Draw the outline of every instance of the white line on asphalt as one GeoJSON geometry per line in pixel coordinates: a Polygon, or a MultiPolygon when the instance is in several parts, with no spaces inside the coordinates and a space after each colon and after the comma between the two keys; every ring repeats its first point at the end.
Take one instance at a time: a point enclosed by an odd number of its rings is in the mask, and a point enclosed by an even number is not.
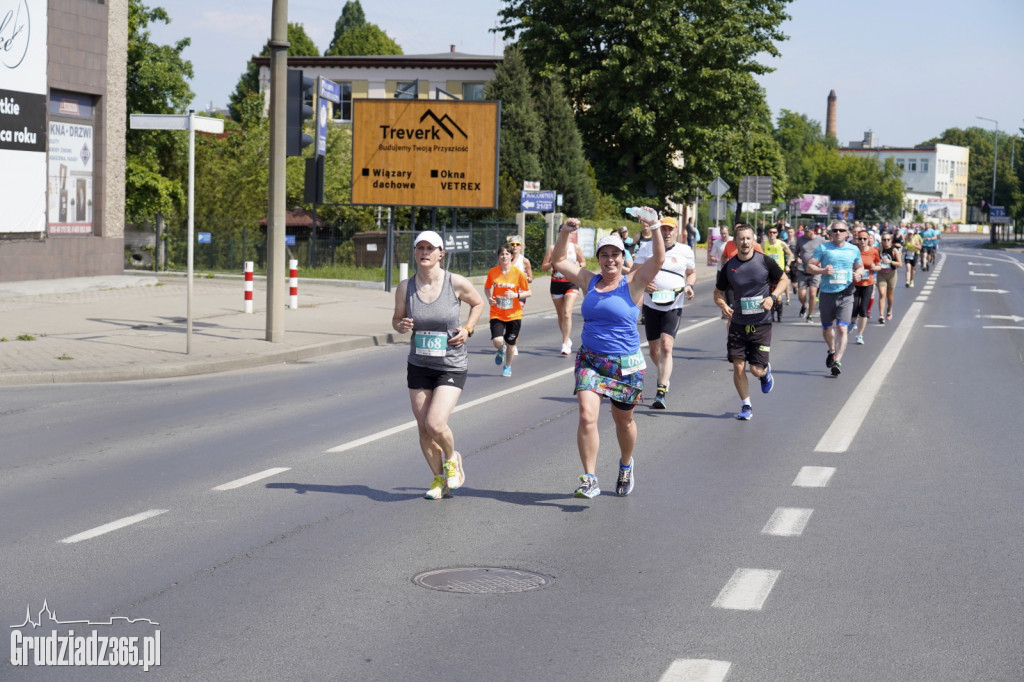
{"type": "Polygon", "coordinates": [[[924,325],[925,328],[929,328],[942,329],[949,328],[949,325],[924,325]]]}
{"type": "Polygon", "coordinates": [[[791,486],[802,487],[826,487],[837,470],[833,467],[803,466],[791,486]]]}
{"type": "Polygon", "coordinates": [[[659,682],[722,682],[726,677],[731,666],[730,662],[705,659],[676,659],[659,679],[659,682]]]}
{"type": "MultiPolygon", "coordinates": [[[[574,372],[574,367],[569,367],[553,373],[483,397],[458,406],[453,410],[452,414],[523,391],[551,380],[574,372]]],[[[391,436],[416,427],[416,422],[413,420],[362,438],[328,449],[327,453],[340,453],[361,447],[377,440],[391,436]]],[[[690,325],[678,331],[677,336],[720,320],[720,317],[713,317],[690,325]]],[[[645,341],[640,347],[648,345],[645,341]]]]}
{"type": "Polygon", "coordinates": [[[108,523],[72,536],[60,540],[61,543],[70,544],[93,538],[145,520],[167,512],[169,510],[163,509],[153,509],[148,511],[108,523]]]}
{"type": "Polygon", "coordinates": [[[998,277],[999,275],[995,273],[983,273],[979,272],[969,271],[969,275],[973,276],[988,277],[998,277]]]}
{"type": "Polygon", "coordinates": [[[777,508],[772,515],[761,532],[762,534],[786,537],[792,537],[801,536],[812,514],[813,509],[795,508],[777,508]]]}
{"type": "Polygon", "coordinates": [[[713,603],[711,607],[718,608],[751,611],[761,610],[765,601],[781,573],[779,570],[754,569],[739,568],[735,572],[713,603]]]}
{"type": "Polygon", "coordinates": [[[276,467],[254,474],[214,487],[212,490],[217,491],[224,491],[241,487],[250,483],[290,470],[290,467],[276,467]]]}
{"type": "Polygon", "coordinates": [[[907,339],[923,307],[919,301],[910,305],[899,326],[856,387],[828,429],[815,447],[815,452],[845,452],[859,429],[907,339]]]}
{"type": "Polygon", "coordinates": [[[1015,330],[1019,330],[1024,329],[1024,327],[1016,326],[983,326],[983,329],[994,329],[1015,330]]]}

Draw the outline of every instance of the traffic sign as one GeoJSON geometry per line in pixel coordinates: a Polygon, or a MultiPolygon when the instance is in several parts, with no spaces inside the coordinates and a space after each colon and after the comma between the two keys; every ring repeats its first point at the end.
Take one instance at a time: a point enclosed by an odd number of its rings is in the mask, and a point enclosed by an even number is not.
{"type": "Polygon", "coordinates": [[[717,198],[725,194],[730,188],[730,187],[720,176],[715,178],[715,180],[710,183],[707,188],[711,194],[717,198]]]}
{"type": "Polygon", "coordinates": [[[726,205],[725,199],[717,198],[709,201],[709,219],[715,221],[726,220],[726,205]]]}
{"type": "Polygon", "coordinates": [[[201,232],[197,233],[197,243],[212,243],[212,234],[208,232],[201,232]]]}
{"type": "Polygon", "coordinates": [[[772,176],[744,176],[740,182],[738,190],[738,197],[739,201],[747,203],[771,203],[772,185],[772,176]]]}
{"type": "Polygon", "coordinates": [[[556,198],[556,191],[552,190],[545,190],[536,192],[521,191],[521,211],[553,212],[555,210],[556,198]]]}

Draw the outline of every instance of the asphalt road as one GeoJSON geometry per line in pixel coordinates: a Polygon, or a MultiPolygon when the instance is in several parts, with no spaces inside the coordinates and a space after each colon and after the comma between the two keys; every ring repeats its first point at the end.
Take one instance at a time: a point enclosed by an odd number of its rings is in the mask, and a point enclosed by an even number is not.
{"type": "MultiPolygon", "coordinates": [[[[160,663],[147,674],[154,679],[521,680],[1021,680],[1024,676],[1022,463],[1019,410],[1024,360],[1024,272],[1019,254],[990,253],[947,238],[940,268],[897,294],[896,321],[868,328],[866,346],[850,346],[839,379],[827,374],[820,327],[790,318],[775,328],[771,352],[777,387],[768,397],[755,390],[753,421],[734,420],[739,404],[724,357],[725,332],[705,283],[683,315],[668,411],[637,410],[636,491],[625,499],[613,495],[617,450],[609,414],[601,415],[600,498],[572,499],[579,470],[570,359],[559,357],[555,319],[528,318],[512,379],[501,378],[487,339],[473,338],[469,382],[452,422],[468,480],[451,500],[422,500],[430,475],[418,451],[404,380],[404,347],[375,348],[267,370],[176,380],[5,389],[0,395],[0,537],[1,613],[9,626],[37,620],[45,599],[56,620],[112,623],[11,627],[27,636],[90,632],[160,636],[160,663]],[[548,580],[542,588],[506,593],[519,576],[486,582],[482,595],[431,590],[412,582],[422,572],[456,567],[518,569],[548,580]]],[[[126,679],[143,673],[135,667],[21,667],[8,661],[2,679],[126,679]]]]}

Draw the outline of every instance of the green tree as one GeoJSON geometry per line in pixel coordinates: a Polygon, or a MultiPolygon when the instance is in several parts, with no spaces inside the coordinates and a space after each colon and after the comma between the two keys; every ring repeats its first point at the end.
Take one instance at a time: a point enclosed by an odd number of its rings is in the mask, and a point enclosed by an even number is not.
{"type": "Polygon", "coordinates": [[[826,194],[835,199],[853,199],[856,203],[856,217],[863,221],[890,220],[898,218],[902,209],[904,190],[901,171],[892,159],[886,159],[884,164],[873,158],[857,155],[842,155],[835,149],[819,147],[814,152],[817,175],[814,193],[826,194]]]}
{"type": "Polygon", "coordinates": [[[541,167],[539,156],[543,133],[543,124],[536,110],[532,95],[531,76],[520,52],[514,45],[505,49],[503,62],[496,68],[494,78],[485,85],[485,99],[500,100],[502,104],[501,116],[499,174],[499,217],[512,217],[519,211],[522,182],[529,180],[541,180],[541,167]]]}
{"type": "MultiPolygon", "coordinates": [[[[170,23],[170,17],[163,8],[149,8],[136,0],[129,0],[129,17],[127,63],[127,113],[165,114],[184,112],[194,96],[187,82],[193,75],[192,64],[181,56],[190,43],[187,38],[170,45],[158,45],[152,42],[149,25],[154,22],[170,23]]],[[[164,131],[134,130],[129,129],[126,136],[126,215],[130,221],[152,220],[158,213],[169,214],[181,208],[184,195],[182,188],[187,162],[184,136],[169,134],[164,131]]]]}
{"type": "MultiPolygon", "coordinates": [[[[260,94],[259,83],[259,67],[250,60],[239,80],[234,91],[229,98],[228,111],[232,119],[247,125],[254,122],[249,112],[242,105],[251,94],[260,94]]],[[[319,56],[319,52],[316,46],[306,33],[302,24],[288,22],[288,40],[290,45],[287,51],[288,56],[319,56]]],[[[259,56],[270,56],[270,44],[265,44],[261,51],[259,56]]],[[[259,115],[262,117],[262,107],[259,115]]]]}
{"type": "Polygon", "coordinates": [[[339,53],[334,52],[335,45],[343,33],[349,30],[360,27],[366,24],[365,14],[359,0],[347,0],[343,6],[341,14],[335,24],[334,34],[325,55],[332,56],[339,53]]]}
{"type": "Polygon", "coordinates": [[[354,28],[348,29],[333,41],[326,55],[331,56],[386,55],[399,55],[403,54],[402,48],[377,25],[368,23],[354,28]]]}
{"type": "Polygon", "coordinates": [[[781,109],[773,135],[778,144],[784,161],[787,180],[785,197],[789,198],[812,192],[816,183],[818,171],[813,161],[821,150],[836,146],[834,141],[829,139],[824,135],[820,122],[810,119],[806,114],[799,114],[786,109],[781,109]]]}
{"type": "Polygon", "coordinates": [[[557,190],[564,195],[563,213],[575,216],[593,216],[597,202],[596,183],[592,173],[588,174],[581,136],[576,126],[571,108],[559,81],[552,79],[543,79],[536,88],[536,99],[537,111],[543,124],[539,158],[541,169],[541,180],[544,188],[557,190]]]}
{"type": "Polygon", "coordinates": [[[624,3],[613,0],[508,0],[500,13],[503,38],[517,37],[528,65],[540,75],[557,75],[565,86],[576,113],[577,122],[603,191],[661,197],[674,194],[694,195],[720,168],[736,162],[742,151],[732,146],[735,131],[758,127],[757,120],[751,120],[750,107],[765,95],[752,76],[771,70],[755,60],[762,55],[778,56],[776,42],[786,39],[778,28],[789,16],[783,11],[789,0],[735,0],[726,3],[703,0],[653,0],[643,3],[624,3]]]}

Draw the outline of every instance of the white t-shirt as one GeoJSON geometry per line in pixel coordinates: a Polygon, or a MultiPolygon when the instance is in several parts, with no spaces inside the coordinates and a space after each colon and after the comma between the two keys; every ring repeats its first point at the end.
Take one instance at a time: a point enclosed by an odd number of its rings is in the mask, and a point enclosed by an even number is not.
{"type": "MultiPolygon", "coordinates": [[[[652,308],[662,310],[670,310],[684,307],[685,294],[681,292],[677,295],[671,305],[660,304],[655,302],[655,297],[662,299],[668,299],[675,294],[675,290],[683,288],[686,284],[686,270],[695,268],[695,259],[693,250],[685,243],[677,241],[675,245],[666,251],[666,255],[662,270],[657,273],[653,281],[657,290],[654,295],[644,292],[644,304],[652,308]]],[[[653,245],[648,242],[643,244],[633,260],[638,266],[653,257],[653,245]]]]}

